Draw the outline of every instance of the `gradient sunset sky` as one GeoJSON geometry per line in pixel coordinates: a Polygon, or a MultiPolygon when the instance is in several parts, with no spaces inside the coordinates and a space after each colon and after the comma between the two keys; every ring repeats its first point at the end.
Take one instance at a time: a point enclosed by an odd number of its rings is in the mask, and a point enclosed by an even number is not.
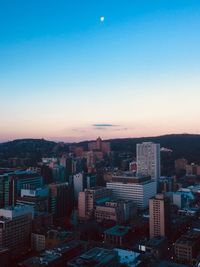
{"type": "Polygon", "coordinates": [[[43,138],[56,140],[75,141],[87,139],[93,139],[99,136],[105,138],[149,136],[173,133],[200,133],[200,0],[194,0],[63,0],[0,0],[0,141],[22,138],[43,138]],[[99,21],[101,16],[105,16],[104,22],[99,21]]]}

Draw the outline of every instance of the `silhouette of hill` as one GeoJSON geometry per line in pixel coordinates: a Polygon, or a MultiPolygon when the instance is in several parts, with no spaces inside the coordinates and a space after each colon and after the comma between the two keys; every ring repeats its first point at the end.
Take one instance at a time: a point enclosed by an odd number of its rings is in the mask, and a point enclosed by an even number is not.
{"type": "MultiPolygon", "coordinates": [[[[129,138],[121,139],[116,139],[106,140],[111,142],[111,147],[113,151],[120,152],[124,152],[124,151],[136,153],[136,144],[138,143],[151,141],[156,143],[160,143],[162,148],[163,147],[174,150],[171,154],[173,159],[184,157],[190,161],[188,162],[193,162],[200,163],[200,135],[188,134],[172,134],[170,135],[166,135],[154,137],[129,138]]],[[[14,157],[25,158],[33,158],[38,161],[41,157],[52,156],[59,156],[63,151],[68,152],[70,144],[58,143],[52,141],[48,141],[43,139],[21,139],[2,143],[0,145],[0,159],[6,159],[14,157]]],[[[71,145],[83,146],[86,150],[89,141],[83,141],[85,142],[74,143],[71,145]]]]}

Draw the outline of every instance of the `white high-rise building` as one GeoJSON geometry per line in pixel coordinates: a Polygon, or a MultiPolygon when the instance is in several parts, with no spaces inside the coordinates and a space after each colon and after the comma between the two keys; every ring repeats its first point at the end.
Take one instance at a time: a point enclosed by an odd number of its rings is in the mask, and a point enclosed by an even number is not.
{"type": "Polygon", "coordinates": [[[136,147],[137,167],[137,173],[140,175],[150,175],[152,180],[158,181],[158,180],[160,177],[160,144],[156,144],[151,142],[144,142],[140,144],[137,144],[136,147]]]}
{"type": "Polygon", "coordinates": [[[144,209],[148,207],[149,199],[154,196],[155,196],[156,192],[156,182],[151,180],[150,177],[139,177],[129,176],[125,174],[124,175],[114,176],[112,177],[112,181],[106,183],[106,187],[112,191],[112,195],[114,198],[126,200],[131,200],[136,204],[137,208],[142,209],[144,209]]]}

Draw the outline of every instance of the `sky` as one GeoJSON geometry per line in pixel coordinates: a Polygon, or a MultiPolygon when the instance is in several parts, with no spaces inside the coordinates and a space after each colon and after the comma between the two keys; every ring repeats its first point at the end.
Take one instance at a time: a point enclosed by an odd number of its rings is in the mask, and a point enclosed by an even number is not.
{"type": "Polygon", "coordinates": [[[95,139],[98,135],[104,139],[160,135],[174,133],[200,133],[199,115],[200,114],[200,0],[72,0],[0,0],[0,141],[12,140],[19,138],[42,138],[59,141],[75,141],[95,139]],[[105,20],[101,22],[100,17],[104,16],[105,20]]]}

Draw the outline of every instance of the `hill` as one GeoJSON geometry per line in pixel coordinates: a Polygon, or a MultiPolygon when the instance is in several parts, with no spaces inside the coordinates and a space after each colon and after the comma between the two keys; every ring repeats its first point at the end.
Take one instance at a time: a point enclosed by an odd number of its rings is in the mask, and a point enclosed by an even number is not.
{"type": "MultiPolygon", "coordinates": [[[[160,143],[162,147],[168,148],[173,150],[171,157],[172,160],[183,157],[189,160],[189,162],[193,162],[200,163],[200,135],[188,134],[173,134],[171,135],[166,135],[154,137],[131,138],[121,139],[116,139],[106,140],[111,142],[111,150],[118,152],[125,152],[123,151],[132,152],[134,155],[136,152],[136,144],[138,143],[150,141],[156,143],[160,143]]],[[[67,152],[69,148],[69,144],[59,143],[42,139],[21,139],[3,143],[0,144],[0,159],[6,159],[14,157],[23,158],[31,158],[35,160],[39,160],[42,157],[59,156],[63,151],[67,152]]],[[[82,146],[86,149],[89,141],[86,141],[78,143],[73,143],[73,145],[82,146]]]]}

